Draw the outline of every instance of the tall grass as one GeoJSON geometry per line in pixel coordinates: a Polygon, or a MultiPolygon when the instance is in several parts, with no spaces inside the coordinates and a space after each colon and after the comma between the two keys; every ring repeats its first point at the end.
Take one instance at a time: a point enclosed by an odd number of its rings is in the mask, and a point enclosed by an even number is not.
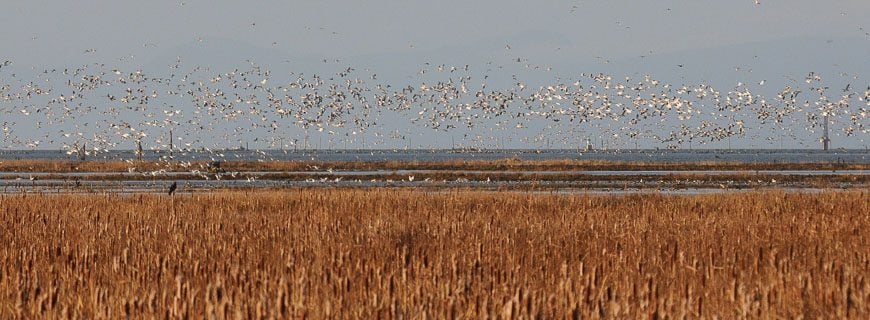
{"type": "Polygon", "coordinates": [[[0,318],[71,317],[85,318],[202,317],[230,318],[291,317],[375,318],[518,317],[712,318],[867,318],[870,314],[870,248],[870,194],[865,190],[811,194],[773,192],[699,196],[577,196],[452,190],[441,193],[383,189],[300,189],[291,191],[225,192],[171,198],[159,195],[70,195],[48,196],[21,195],[0,197],[0,318]]]}

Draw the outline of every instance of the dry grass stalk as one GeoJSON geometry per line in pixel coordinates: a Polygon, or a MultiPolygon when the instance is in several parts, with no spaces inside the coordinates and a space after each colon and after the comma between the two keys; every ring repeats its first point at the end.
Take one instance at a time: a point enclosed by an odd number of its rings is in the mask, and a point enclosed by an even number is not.
{"type": "Polygon", "coordinates": [[[222,318],[288,317],[383,318],[509,317],[650,318],[654,317],[725,318],[867,318],[870,314],[870,284],[867,279],[870,262],[870,194],[865,190],[811,194],[772,192],[698,196],[575,196],[454,190],[441,193],[378,189],[303,189],[287,191],[225,192],[172,198],[156,195],[116,196],[112,195],[0,196],[0,318],[72,317],[85,318],[209,317],[222,318]]]}

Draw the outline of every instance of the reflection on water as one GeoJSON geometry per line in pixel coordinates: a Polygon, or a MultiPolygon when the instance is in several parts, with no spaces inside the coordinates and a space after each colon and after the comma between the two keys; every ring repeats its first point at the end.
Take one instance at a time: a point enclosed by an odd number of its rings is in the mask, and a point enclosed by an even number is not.
{"type": "MultiPolygon", "coordinates": [[[[12,194],[26,192],[49,193],[164,193],[173,181],[178,183],[180,192],[204,192],[225,189],[271,189],[306,188],[330,188],[334,187],[353,188],[416,188],[427,190],[460,189],[491,190],[516,190],[538,192],[562,191],[573,193],[587,192],[612,194],[635,193],[701,194],[766,189],[803,190],[813,190],[819,188],[813,185],[793,182],[785,183],[773,181],[720,181],[714,182],[697,180],[675,181],[654,181],[634,180],[604,181],[476,181],[464,179],[449,181],[429,181],[355,180],[351,179],[321,180],[162,180],[143,181],[133,180],[109,181],[97,181],[58,179],[33,180],[21,179],[16,180],[6,179],[0,181],[0,193],[12,194]]],[[[838,183],[828,187],[842,189],[867,186],[848,183],[838,183]]]]}
{"type": "MultiPolygon", "coordinates": [[[[583,181],[472,181],[466,179],[431,181],[388,180],[386,175],[412,176],[416,174],[447,172],[454,174],[504,173],[500,171],[455,170],[446,171],[430,170],[376,170],[378,171],[284,172],[282,173],[300,176],[292,180],[278,179],[264,179],[269,172],[245,172],[234,178],[224,174],[220,180],[189,179],[190,172],[164,172],[145,178],[143,173],[116,173],[94,172],[62,173],[0,173],[0,192],[7,193],[31,192],[162,192],[174,181],[178,181],[181,192],[197,192],[230,188],[381,187],[409,187],[436,190],[448,188],[472,188],[476,189],[586,192],[616,194],[626,193],[661,192],[680,194],[714,193],[769,188],[792,190],[813,190],[817,186],[773,181],[743,182],[725,181],[644,181],[640,176],[663,176],[673,174],[708,175],[754,174],[792,176],[840,175],[865,176],[870,174],[869,170],[775,170],[743,171],[728,170],[702,171],[510,171],[517,174],[532,175],[596,176],[619,176],[624,178],[613,181],[590,179],[583,181]],[[368,179],[372,176],[385,176],[378,179],[368,179]]],[[[497,150],[462,152],[451,150],[304,150],[294,151],[272,150],[261,151],[241,150],[220,151],[227,160],[390,161],[495,160],[499,159],[548,160],[569,159],[638,162],[786,162],[790,163],[813,162],[870,163],[870,153],[866,150],[836,150],[828,152],[812,150],[633,150],[580,152],[576,150],[497,150]]],[[[37,150],[33,151],[0,151],[0,159],[69,159],[65,152],[37,150]]],[[[176,152],[174,160],[211,160],[216,154],[205,152],[176,152]]],[[[132,151],[115,151],[102,154],[93,159],[127,160],[135,157],[132,151]]],[[[866,187],[861,184],[841,183],[829,186],[835,188],[866,187]]],[[[155,160],[165,154],[151,151],[146,153],[146,160],[155,160]]]]}

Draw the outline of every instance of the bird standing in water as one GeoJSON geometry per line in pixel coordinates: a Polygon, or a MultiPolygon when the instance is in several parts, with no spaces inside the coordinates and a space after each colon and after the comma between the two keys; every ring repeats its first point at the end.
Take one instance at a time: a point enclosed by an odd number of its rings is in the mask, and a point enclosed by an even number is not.
{"type": "Polygon", "coordinates": [[[169,187],[168,195],[169,194],[171,197],[177,188],[177,182],[173,182],[169,187]]]}

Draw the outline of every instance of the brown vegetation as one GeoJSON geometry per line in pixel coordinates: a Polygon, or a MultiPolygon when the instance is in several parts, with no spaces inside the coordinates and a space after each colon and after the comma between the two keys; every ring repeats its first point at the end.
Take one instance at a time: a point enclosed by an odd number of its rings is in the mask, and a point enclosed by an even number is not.
{"type": "Polygon", "coordinates": [[[256,318],[266,315],[285,317],[386,318],[517,317],[708,318],[717,314],[720,318],[870,318],[870,248],[870,194],[865,190],[811,194],[773,192],[700,196],[573,196],[452,190],[438,193],[403,190],[300,189],[291,191],[223,192],[171,198],[157,195],[117,195],[0,196],[0,318],[72,317],[94,318],[216,316],[256,318]]]}

